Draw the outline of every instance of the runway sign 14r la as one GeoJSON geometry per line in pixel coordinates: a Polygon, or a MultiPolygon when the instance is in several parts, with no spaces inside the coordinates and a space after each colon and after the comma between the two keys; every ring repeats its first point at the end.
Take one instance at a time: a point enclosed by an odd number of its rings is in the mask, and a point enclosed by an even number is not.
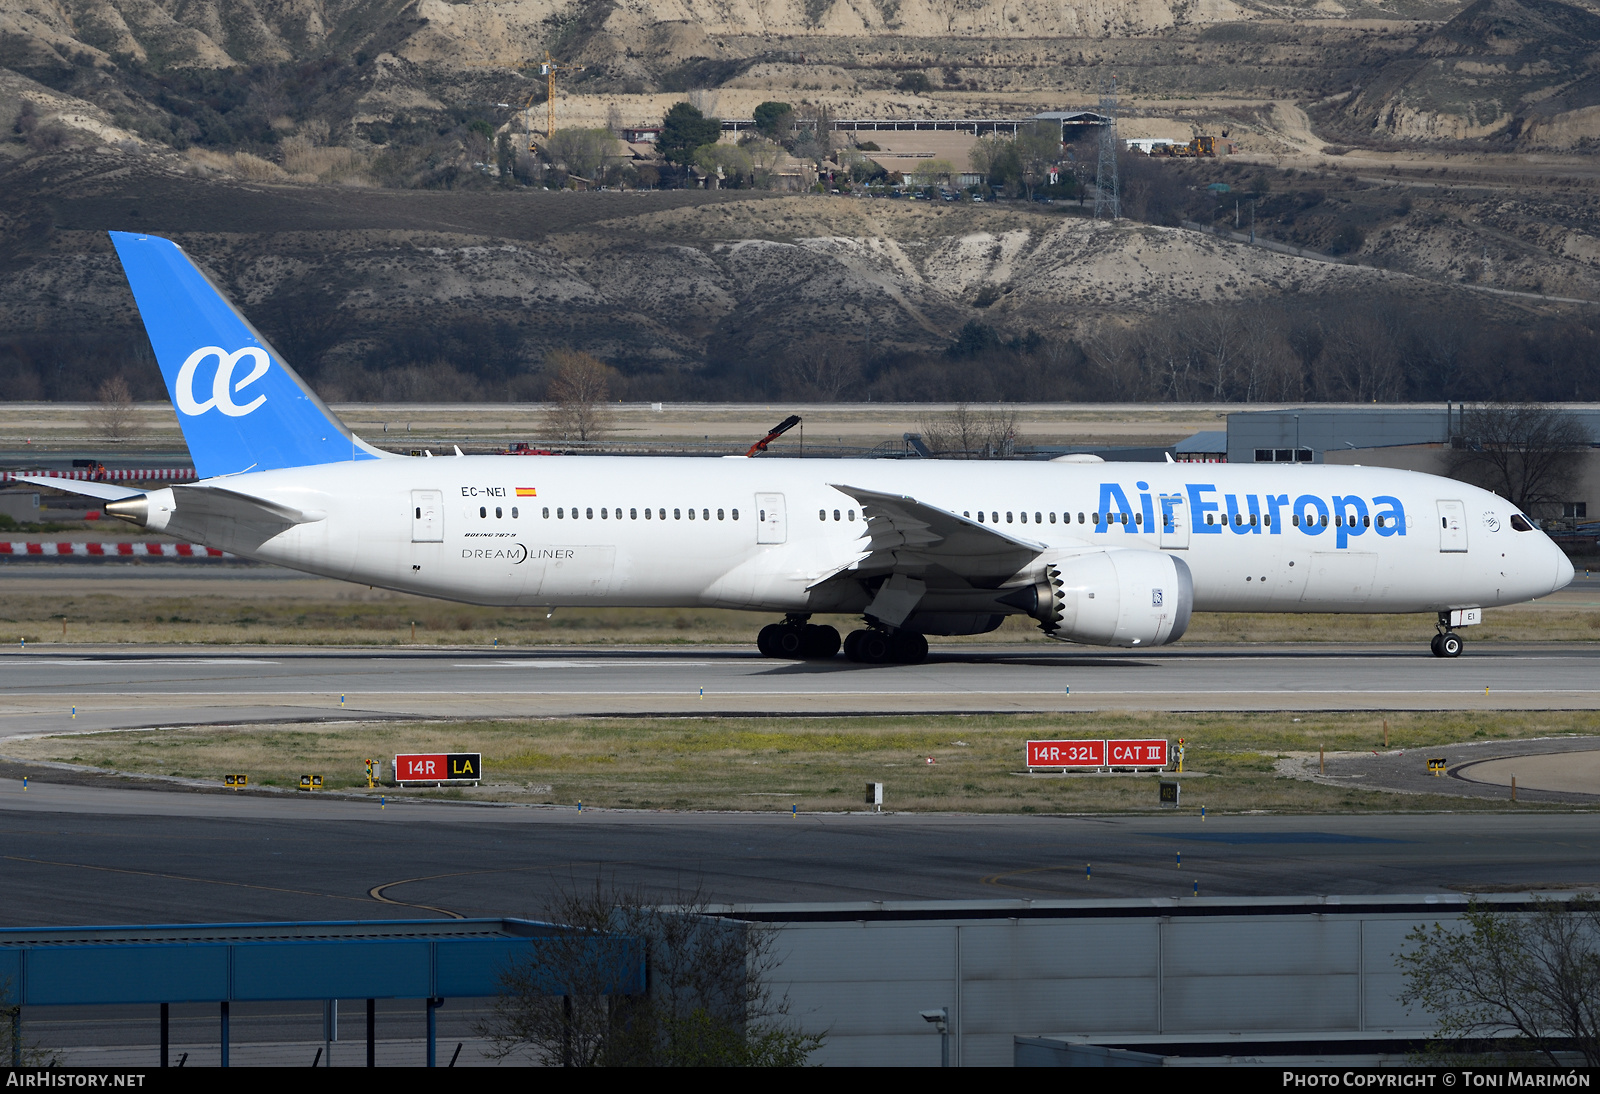
{"type": "Polygon", "coordinates": [[[400,784],[413,783],[476,782],[481,779],[482,763],[480,753],[461,753],[457,754],[400,754],[395,756],[394,763],[395,781],[400,784]]]}

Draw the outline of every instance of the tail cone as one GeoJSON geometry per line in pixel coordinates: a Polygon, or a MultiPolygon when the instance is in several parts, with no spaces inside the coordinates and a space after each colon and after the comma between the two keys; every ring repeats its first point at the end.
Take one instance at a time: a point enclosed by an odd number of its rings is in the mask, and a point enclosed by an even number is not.
{"type": "Polygon", "coordinates": [[[147,526],[149,519],[149,495],[141,494],[136,496],[110,502],[104,506],[104,513],[140,527],[147,526]]]}

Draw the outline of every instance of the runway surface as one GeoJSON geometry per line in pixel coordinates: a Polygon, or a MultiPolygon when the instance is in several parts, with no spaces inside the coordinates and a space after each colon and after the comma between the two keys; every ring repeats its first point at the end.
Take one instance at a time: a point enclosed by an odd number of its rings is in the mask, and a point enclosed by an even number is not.
{"type": "Polygon", "coordinates": [[[1380,893],[1600,885],[1600,813],[1311,817],[1237,816],[1056,817],[694,814],[401,803],[250,797],[36,784],[0,780],[0,921],[7,925],[306,919],[379,919],[445,915],[543,915],[554,893],[602,880],[668,897],[698,889],[712,901],[745,902],[1190,896],[1198,879],[1201,896],[1380,893]]]}
{"type": "Polygon", "coordinates": [[[0,655],[0,736],[63,730],[332,717],[545,716],[575,714],[723,714],[970,711],[1345,709],[1584,709],[1600,706],[1600,647],[1481,647],[1456,660],[1434,659],[1420,643],[1414,647],[1185,647],[1140,652],[1033,647],[951,647],[918,666],[861,666],[837,658],[827,663],[775,662],[742,647],[523,650],[345,651],[281,648],[255,651],[73,650],[68,647],[0,655]]]}

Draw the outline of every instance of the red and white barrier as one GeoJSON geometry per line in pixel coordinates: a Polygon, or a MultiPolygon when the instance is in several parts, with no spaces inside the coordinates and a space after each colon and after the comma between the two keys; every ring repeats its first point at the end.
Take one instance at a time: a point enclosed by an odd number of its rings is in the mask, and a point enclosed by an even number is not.
{"type": "Polygon", "coordinates": [[[190,482],[198,480],[194,468],[93,469],[85,468],[70,470],[52,470],[0,472],[0,482],[16,482],[20,476],[55,478],[75,481],[116,482],[190,482]]]}
{"type": "Polygon", "coordinates": [[[25,558],[90,557],[153,559],[157,558],[216,559],[237,557],[221,550],[185,543],[140,541],[142,542],[12,542],[0,541],[0,557],[25,558]]]}

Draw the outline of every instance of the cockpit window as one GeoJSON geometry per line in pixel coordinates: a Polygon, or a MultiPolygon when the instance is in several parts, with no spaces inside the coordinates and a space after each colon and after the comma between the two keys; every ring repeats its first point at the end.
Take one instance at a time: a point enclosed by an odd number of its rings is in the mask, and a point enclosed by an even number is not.
{"type": "Polygon", "coordinates": [[[1510,520],[1511,527],[1515,530],[1520,532],[1524,532],[1533,530],[1533,526],[1524,516],[1520,514],[1513,514],[1510,520]]]}

